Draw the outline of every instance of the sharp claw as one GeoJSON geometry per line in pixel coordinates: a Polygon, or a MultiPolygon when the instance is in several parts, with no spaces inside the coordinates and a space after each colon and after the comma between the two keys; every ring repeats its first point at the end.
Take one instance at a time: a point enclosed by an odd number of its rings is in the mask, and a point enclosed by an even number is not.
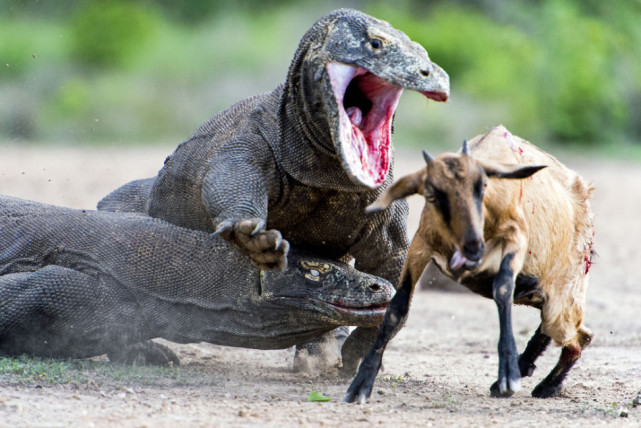
{"type": "Polygon", "coordinates": [[[284,257],[288,255],[289,250],[290,246],[289,242],[286,240],[282,240],[282,242],[280,245],[284,257]]]}
{"type": "Polygon", "coordinates": [[[220,223],[219,222],[217,229],[213,232],[212,236],[216,236],[232,228],[232,223],[228,221],[224,221],[220,223]]]}
{"type": "Polygon", "coordinates": [[[288,258],[284,257],[278,262],[278,267],[281,271],[285,271],[287,268],[287,259],[288,258]]]}
{"type": "Polygon", "coordinates": [[[282,240],[282,235],[279,234],[275,243],[274,248],[276,251],[281,246],[282,240]]]}
{"type": "Polygon", "coordinates": [[[253,236],[255,235],[265,227],[265,221],[263,220],[261,220],[255,227],[252,231],[250,235],[253,236]]]}

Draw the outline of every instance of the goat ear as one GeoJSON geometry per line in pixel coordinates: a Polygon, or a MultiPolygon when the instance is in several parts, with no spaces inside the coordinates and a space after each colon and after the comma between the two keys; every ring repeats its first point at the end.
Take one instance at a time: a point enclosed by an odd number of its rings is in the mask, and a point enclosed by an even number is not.
{"type": "Polygon", "coordinates": [[[546,165],[531,165],[511,164],[484,162],[479,162],[485,171],[488,177],[504,178],[509,179],[523,179],[531,176],[538,171],[548,166],[546,165]]]}
{"type": "Polygon", "coordinates": [[[426,167],[414,173],[407,175],[401,178],[389,187],[371,204],[365,209],[365,213],[374,213],[379,212],[388,208],[390,204],[396,200],[418,193],[423,193],[424,185],[427,173],[426,167]]]}

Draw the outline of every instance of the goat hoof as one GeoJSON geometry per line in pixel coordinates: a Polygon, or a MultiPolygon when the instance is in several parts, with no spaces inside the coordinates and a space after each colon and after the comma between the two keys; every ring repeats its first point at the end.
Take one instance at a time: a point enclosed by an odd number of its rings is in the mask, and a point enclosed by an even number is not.
{"type": "Polygon", "coordinates": [[[507,391],[501,392],[497,382],[495,382],[490,388],[490,396],[496,398],[507,398],[511,397],[514,393],[514,391],[507,391]]]}
{"type": "Polygon", "coordinates": [[[559,395],[561,391],[562,387],[561,385],[552,386],[543,384],[538,384],[534,389],[531,395],[535,398],[543,398],[541,399],[550,398],[559,395]]]}
{"type": "Polygon", "coordinates": [[[521,389],[521,384],[520,379],[504,379],[498,380],[491,385],[490,390],[490,396],[500,398],[506,398],[510,397],[517,391],[521,389]]]}

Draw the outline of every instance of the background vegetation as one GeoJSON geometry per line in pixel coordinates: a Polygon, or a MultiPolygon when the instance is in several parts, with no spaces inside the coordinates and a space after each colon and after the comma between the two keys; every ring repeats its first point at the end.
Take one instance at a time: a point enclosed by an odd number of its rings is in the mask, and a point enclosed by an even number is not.
{"type": "Polygon", "coordinates": [[[426,1],[415,0],[326,2],[279,0],[205,0],[174,2],[167,0],[102,0],[54,2],[0,0],[0,141],[36,141],[46,143],[115,143],[180,142],[207,118],[241,98],[270,90],[284,79],[291,57],[302,34],[318,17],[339,6],[355,7],[391,23],[427,48],[431,58],[451,74],[452,98],[447,104],[426,103],[422,97],[407,92],[402,99],[396,123],[396,144],[429,145],[443,143],[451,145],[500,123],[532,141],[596,147],[639,147],[641,136],[641,0],[607,2],[588,0],[494,1],[490,0],[426,1]]]}

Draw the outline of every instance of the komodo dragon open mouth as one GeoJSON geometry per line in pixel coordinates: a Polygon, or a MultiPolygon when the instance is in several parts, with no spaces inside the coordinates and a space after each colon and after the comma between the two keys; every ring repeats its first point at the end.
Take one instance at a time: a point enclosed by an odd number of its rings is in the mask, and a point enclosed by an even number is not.
{"type": "MultiPolygon", "coordinates": [[[[390,83],[362,67],[335,62],[328,62],[327,69],[339,110],[338,153],[345,169],[356,181],[370,188],[375,188],[384,182],[390,167],[391,131],[392,119],[404,88],[390,83]]],[[[428,98],[438,101],[447,101],[447,94],[442,92],[421,92],[428,98]]]]}

